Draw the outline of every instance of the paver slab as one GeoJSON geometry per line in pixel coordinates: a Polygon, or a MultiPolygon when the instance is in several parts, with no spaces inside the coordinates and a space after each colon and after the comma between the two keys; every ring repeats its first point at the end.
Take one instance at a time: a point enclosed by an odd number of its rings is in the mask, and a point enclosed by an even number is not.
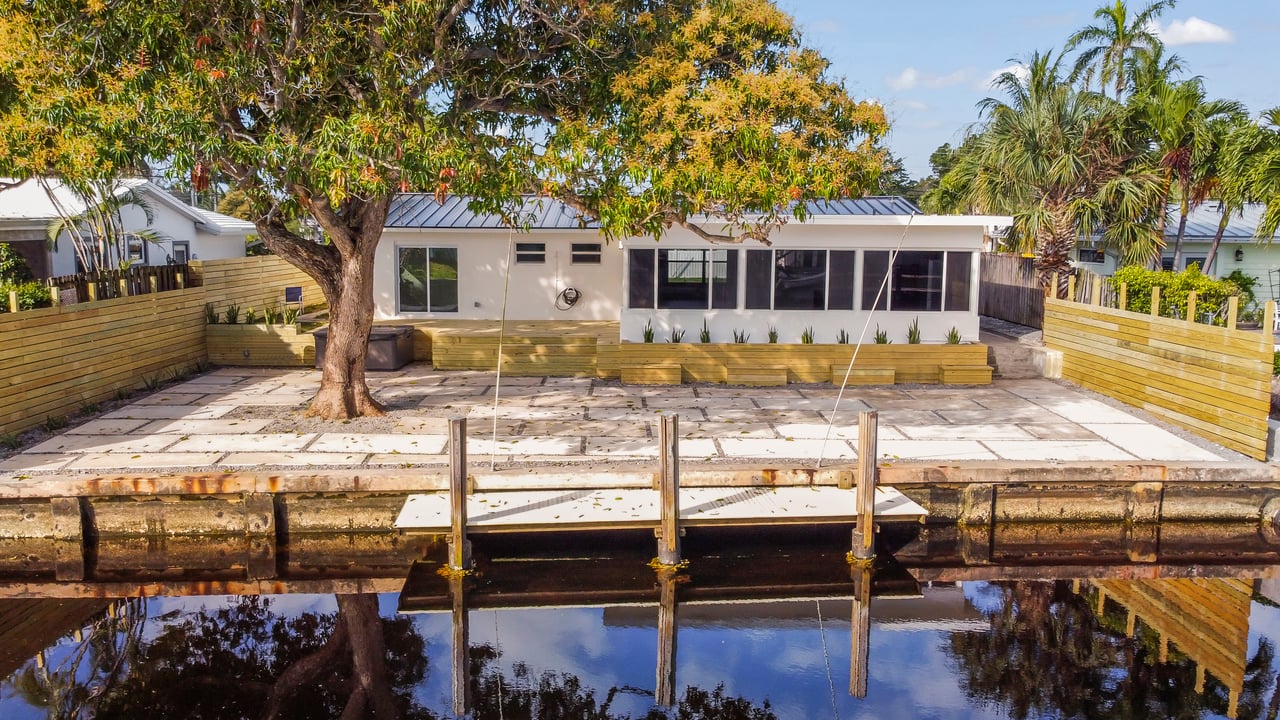
{"type": "Polygon", "coordinates": [[[1165,430],[1144,424],[1122,423],[1109,424],[1105,423],[1085,423],[1084,427],[1111,443],[1140,458],[1148,460],[1213,461],[1222,460],[1220,456],[1208,450],[1204,449],[1165,430]]]}
{"type": "Polygon", "coordinates": [[[97,452],[132,453],[162,450],[178,441],[178,437],[161,435],[73,435],[67,434],[54,437],[36,445],[29,450],[34,453],[80,453],[97,452]]]}
{"type": "Polygon", "coordinates": [[[223,453],[154,452],[132,454],[114,453],[91,453],[80,456],[66,467],[70,470],[100,470],[123,469],[129,470],[163,468],[190,467],[205,467],[214,465],[223,453]]]}
{"type": "Polygon", "coordinates": [[[996,454],[976,440],[885,440],[877,443],[877,452],[881,458],[913,460],[997,460],[996,454]]]}
{"type": "Polygon", "coordinates": [[[1041,461],[1136,460],[1135,456],[1110,443],[1103,441],[1037,441],[989,441],[984,443],[1001,458],[1008,460],[1041,461]]]}
{"type": "Polygon", "coordinates": [[[377,453],[381,454],[394,452],[420,454],[436,454],[444,452],[448,435],[371,434],[337,433],[325,433],[320,435],[305,449],[311,452],[332,453],[350,452],[377,453]]]}
{"type": "Polygon", "coordinates": [[[135,431],[140,434],[244,434],[257,433],[274,421],[267,419],[224,418],[214,419],[178,419],[149,421],[135,431]]]}
{"type": "Polygon", "coordinates": [[[67,434],[102,435],[128,434],[151,421],[145,419],[94,419],[66,431],[67,434]]]}
{"type": "Polygon", "coordinates": [[[174,444],[169,450],[173,452],[279,452],[284,453],[302,450],[317,437],[314,432],[304,434],[251,434],[247,435],[221,434],[191,436],[174,444]]]}
{"type": "Polygon", "coordinates": [[[155,406],[131,405],[106,413],[103,417],[109,419],[176,419],[180,418],[201,419],[210,419],[222,417],[236,409],[235,405],[202,405],[195,406],[155,406]]]}
{"type": "MultiPolygon", "coordinates": [[[[722,438],[717,441],[726,457],[732,459],[764,459],[783,458],[815,461],[821,456],[825,459],[852,459],[856,457],[855,451],[846,441],[834,438],[826,442],[825,450],[823,447],[824,441],[820,439],[793,439],[722,438]]],[[[684,453],[684,442],[681,446],[682,456],[684,453]]]]}
{"type": "Polygon", "coordinates": [[[232,467],[280,466],[354,466],[364,464],[367,455],[363,453],[291,452],[284,453],[272,452],[235,452],[226,454],[217,464],[221,466],[232,467]]]}

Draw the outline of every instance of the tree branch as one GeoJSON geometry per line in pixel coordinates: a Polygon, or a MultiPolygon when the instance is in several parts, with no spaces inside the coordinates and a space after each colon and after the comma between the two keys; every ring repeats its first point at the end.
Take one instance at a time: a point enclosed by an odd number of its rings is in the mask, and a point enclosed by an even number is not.
{"type": "Polygon", "coordinates": [[[267,701],[263,716],[264,720],[272,720],[278,716],[284,708],[284,703],[291,697],[305,684],[330,668],[348,644],[349,637],[346,625],[340,613],[339,618],[332,634],[321,648],[297,661],[284,670],[277,680],[267,701]]]}

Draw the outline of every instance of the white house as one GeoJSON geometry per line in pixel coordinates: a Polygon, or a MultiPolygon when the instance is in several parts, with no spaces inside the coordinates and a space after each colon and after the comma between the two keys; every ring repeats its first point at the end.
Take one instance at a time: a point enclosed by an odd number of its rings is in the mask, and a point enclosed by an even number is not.
{"type": "MultiPolygon", "coordinates": [[[[225,215],[189,206],[148,180],[132,179],[121,181],[120,186],[137,190],[151,207],[153,219],[149,226],[143,208],[127,205],[120,210],[121,222],[126,232],[151,228],[163,239],[158,243],[144,242],[135,238],[130,240],[128,251],[131,260],[143,264],[156,265],[245,256],[246,238],[256,232],[252,223],[225,215]]],[[[80,271],[72,243],[65,235],[59,239],[56,249],[48,247],[47,228],[58,219],[57,204],[72,216],[85,212],[86,207],[82,199],[55,180],[48,181],[49,191],[36,180],[28,180],[14,187],[0,190],[0,242],[9,243],[26,258],[37,277],[70,275],[80,271]]]]}
{"type": "MultiPolygon", "coordinates": [[[[608,244],[594,225],[556,201],[530,198],[524,206],[525,230],[512,231],[498,218],[468,212],[465,198],[450,197],[442,204],[427,194],[405,194],[394,202],[375,261],[375,299],[377,319],[499,319],[505,301],[508,320],[619,320],[622,340],[641,341],[648,325],[659,341],[674,329],[686,332],[685,342],[696,341],[705,321],[714,342],[730,342],[737,332],[763,343],[774,328],[781,342],[799,342],[803,331],[811,327],[817,343],[834,343],[842,331],[855,341],[870,318],[867,343],[878,325],[894,342],[905,342],[908,325],[917,320],[923,342],[942,342],[953,327],[966,342],[978,340],[978,257],[989,229],[1010,224],[1010,217],[924,215],[912,204],[899,198],[872,197],[813,204],[806,222],[792,221],[773,233],[770,247],[752,240],[738,245],[711,244],[685,229],[673,228],[659,242],[641,237],[608,244]]],[[[708,219],[706,229],[717,232],[719,224],[708,219]]]]}

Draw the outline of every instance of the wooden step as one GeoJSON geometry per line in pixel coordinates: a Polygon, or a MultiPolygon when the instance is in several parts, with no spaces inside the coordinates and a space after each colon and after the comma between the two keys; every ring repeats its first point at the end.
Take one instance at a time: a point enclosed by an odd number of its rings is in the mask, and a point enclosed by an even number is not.
{"type": "Polygon", "coordinates": [[[992,368],[986,365],[941,365],[939,369],[939,381],[944,384],[991,384],[992,368]]]}
{"type": "Polygon", "coordinates": [[[830,365],[831,382],[836,385],[845,384],[845,376],[848,371],[848,385],[894,385],[896,372],[893,368],[854,368],[850,371],[847,365],[830,365]]]}

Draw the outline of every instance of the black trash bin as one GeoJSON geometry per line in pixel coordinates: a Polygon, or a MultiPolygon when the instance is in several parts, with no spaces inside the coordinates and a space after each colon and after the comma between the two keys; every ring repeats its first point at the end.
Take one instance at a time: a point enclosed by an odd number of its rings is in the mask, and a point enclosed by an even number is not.
{"type": "MultiPolygon", "coordinates": [[[[369,334],[366,370],[396,370],[413,361],[412,326],[375,326],[369,334]]],[[[322,368],[329,326],[314,330],[316,341],[315,368],[322,368]]]]}

